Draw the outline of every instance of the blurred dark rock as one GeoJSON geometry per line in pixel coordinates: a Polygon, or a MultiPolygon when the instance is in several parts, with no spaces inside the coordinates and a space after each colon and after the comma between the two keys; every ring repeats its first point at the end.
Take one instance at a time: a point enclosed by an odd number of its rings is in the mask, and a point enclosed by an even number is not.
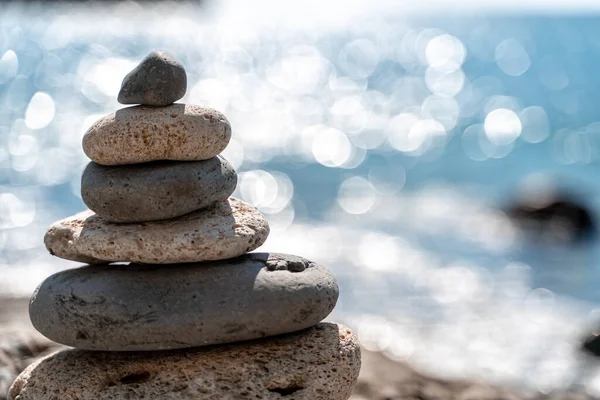
{"type": "Polygon", "coordinates": [[[122,104],[138,104],[152,106],[166,106],[171,104],[180,99],[185,95],[187,87],[187,76],[184,67],[176,60],[164,52],[158,51],[154,51],[144,58],[139,65],[124,78],[118,97],[118,102],[122,104]]]}
{"type": "Polygon", "coordinates": [[[542,242],[553,243],[563,243],[568,244],[583,241],[592,237],[597,229],[596,222],[592,213],[588,207],[577,195],[555,189],[551,191],[541,191],[536,195],[531,193],[516,201],[506,209],[507,214],[513,221],[518,226],[532,238],[542,242]]]}
{"type": "Polygon", "coordinates": [[[581,349],[585,354],[600,358],[600,334],[594,332],[584,339],[581,345],[581,349]]]}

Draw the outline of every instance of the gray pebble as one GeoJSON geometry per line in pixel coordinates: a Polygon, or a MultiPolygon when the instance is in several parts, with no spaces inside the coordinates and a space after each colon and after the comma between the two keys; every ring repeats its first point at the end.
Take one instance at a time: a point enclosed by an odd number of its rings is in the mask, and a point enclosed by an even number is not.
{"type": "Polygon", "coordinates": [[[185,95],[187,86],[187,76],[184,67],[176,60],[164,52],[158,51],[154,51],[144,58],[137,67],[130,72],[124,79],[118,97],[118,102],[122,104],[137,104],[153,106],[166,106],[171,104],[180,99],[185,95]]]}
{"type": "Polygon", "coordinates": [[[230,163],[220,156],[208,160],[191,162],[172,162],[168,161],[118,166],[103,166],[91,161],[83,172],[81,184],[81,196],[86,205],[98,215],[111,222],[137,222],[161,220],[177,217],[206,207],[218,201],[227,199],[234,192],[237,182],[237,175],[230,163]]]}
{"type": "Polygon", "coordinates": [[[30,302],[30,318],[35,328],[51,340],[81,349],[115,351],[175,349],[248,340],[297,331],[314,325],[323,320],[334,309],[339,291],[334,276],[325,268],[307,260],[282,254],[252,253],[234,259],[198,264],[180,264],[167,267],[134,264],[120,265],[89,266],[60,272],[49,277],[36,290],[30,302]],[[267,267],[273,259],[280,267],[275,271],[267,267]],[[304,271],[294,272],[300,262],[304,265],[304,271]],[[293,270],[284,268],[286,260],[290,260],[293,270]]]}

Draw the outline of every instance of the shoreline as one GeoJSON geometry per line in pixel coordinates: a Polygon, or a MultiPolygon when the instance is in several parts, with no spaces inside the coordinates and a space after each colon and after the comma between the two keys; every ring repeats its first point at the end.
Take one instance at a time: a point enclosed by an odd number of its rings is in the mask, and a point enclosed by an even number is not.
{"type": "MultiPolygon", "coordinates": [[[[566,399],[579,400],[592,399],[592,397],[581,393],[553,394],[546,395],[538,394],[525,394],[512,389],[493,386],[485,383],[466,380],[451,381],[437,378],[418,372],[406,363],[396,362],[380,354],[362,349],[362,368],[356,386],[350,400],[469,400],[566,399]]],[[[5,400],[8,389],[18,374],[28,365],[36,360],[64,347],[45,338],[34,329],[28,317],[28,308],[29,298],[0,298],[0,373],[0,400],[5,400]]]]}

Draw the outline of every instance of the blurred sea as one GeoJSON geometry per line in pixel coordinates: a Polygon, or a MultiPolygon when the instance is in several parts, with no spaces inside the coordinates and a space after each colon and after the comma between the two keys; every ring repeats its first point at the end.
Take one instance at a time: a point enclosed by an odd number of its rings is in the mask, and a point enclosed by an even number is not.
{"type": "MultiPolygon", "coordinates": [[[[123,106],[115,102],[122,78],[150,50],[163,49],[178,57],[188,69],[188,92],[182,101],[212,106],[225,113],[233,127],[233,140],[224,154],[240,173],[236,195],[260,208],[271,222],[272,234],[261,250],[295,253],[328,265],[339,279],[342,294],[333,318],[348,321],[365,347],[445,377],[474,377],[546,391],[565,388],[578,379],[577,339],[600,319],[600,247],[597,242],[576,246],[551,246],[527,242],[500,210],[524,186],[539,185],[548,175],[580,194],[583,202],[595,212],[600,211],[600,73],[600,16],[488,14],[406,14],[376,7],[349,10],[297,7],[287,17],[234,2],[201,7],[177,3],[150,3],[144,5],[126,2],[94,7],[0,5],[0,294],[28,295],[48,274],[77,264],[51,257],[42,244],[48,224],[85,208],[79,194],[80,174],[88,161],[81,148],[82,134],[96,119],[123,106]]],[[[600,375],[592,375],[586,384],[591,392],[600,394],[600,375]]]]}

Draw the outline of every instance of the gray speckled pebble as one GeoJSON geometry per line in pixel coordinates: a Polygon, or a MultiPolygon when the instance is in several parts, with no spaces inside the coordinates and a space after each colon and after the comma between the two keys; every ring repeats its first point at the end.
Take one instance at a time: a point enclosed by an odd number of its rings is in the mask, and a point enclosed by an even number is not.
{"type": "Polygon", "coordinates": [[[237,183],[237,175],[232,166],[223,157],[215,157],[210,160],[190,162],[156,162],[123,166],[102,166],[93,162],[89,163],[82,176],[81,187],[82,199],[89,208],[104,219],[111,222],[137,222],[161,220],[180,216],[206,207],[218,201],[226,200],[234,191],[237,183]]]}
{"type": "Polygon", "coordinates": [[[338,287],[334,277],[327,269],[303,258],[281,254],[253,253],[233,259],[201,264],[183,264],[164,267],[132,264],[126,265],[90,266],[60,272],[47,278],[34,293],[30,305],[30,318],[35,328],[51,340],[81,349],[117,351],[174,349],[248,340],[297,331],[317,324],[333,310],[338,297],[338,287]],[[293,266],[292,270],[284,268],[288,259],[293,266]],[[303,270],[297,267],[303,263],[303,270]]]}
{"type": "Polygon", "coordinates": [[[184,67],[176,60],[167,54],[161,51],[154,51],[144,58],[137,67],[130,72],[124,79],[118,97],[118,102],[122,104],[137,104],[153,106],[165,106],[171,104],[180,99],[185,95],[187,86],[187,76],[184,67]]]}

